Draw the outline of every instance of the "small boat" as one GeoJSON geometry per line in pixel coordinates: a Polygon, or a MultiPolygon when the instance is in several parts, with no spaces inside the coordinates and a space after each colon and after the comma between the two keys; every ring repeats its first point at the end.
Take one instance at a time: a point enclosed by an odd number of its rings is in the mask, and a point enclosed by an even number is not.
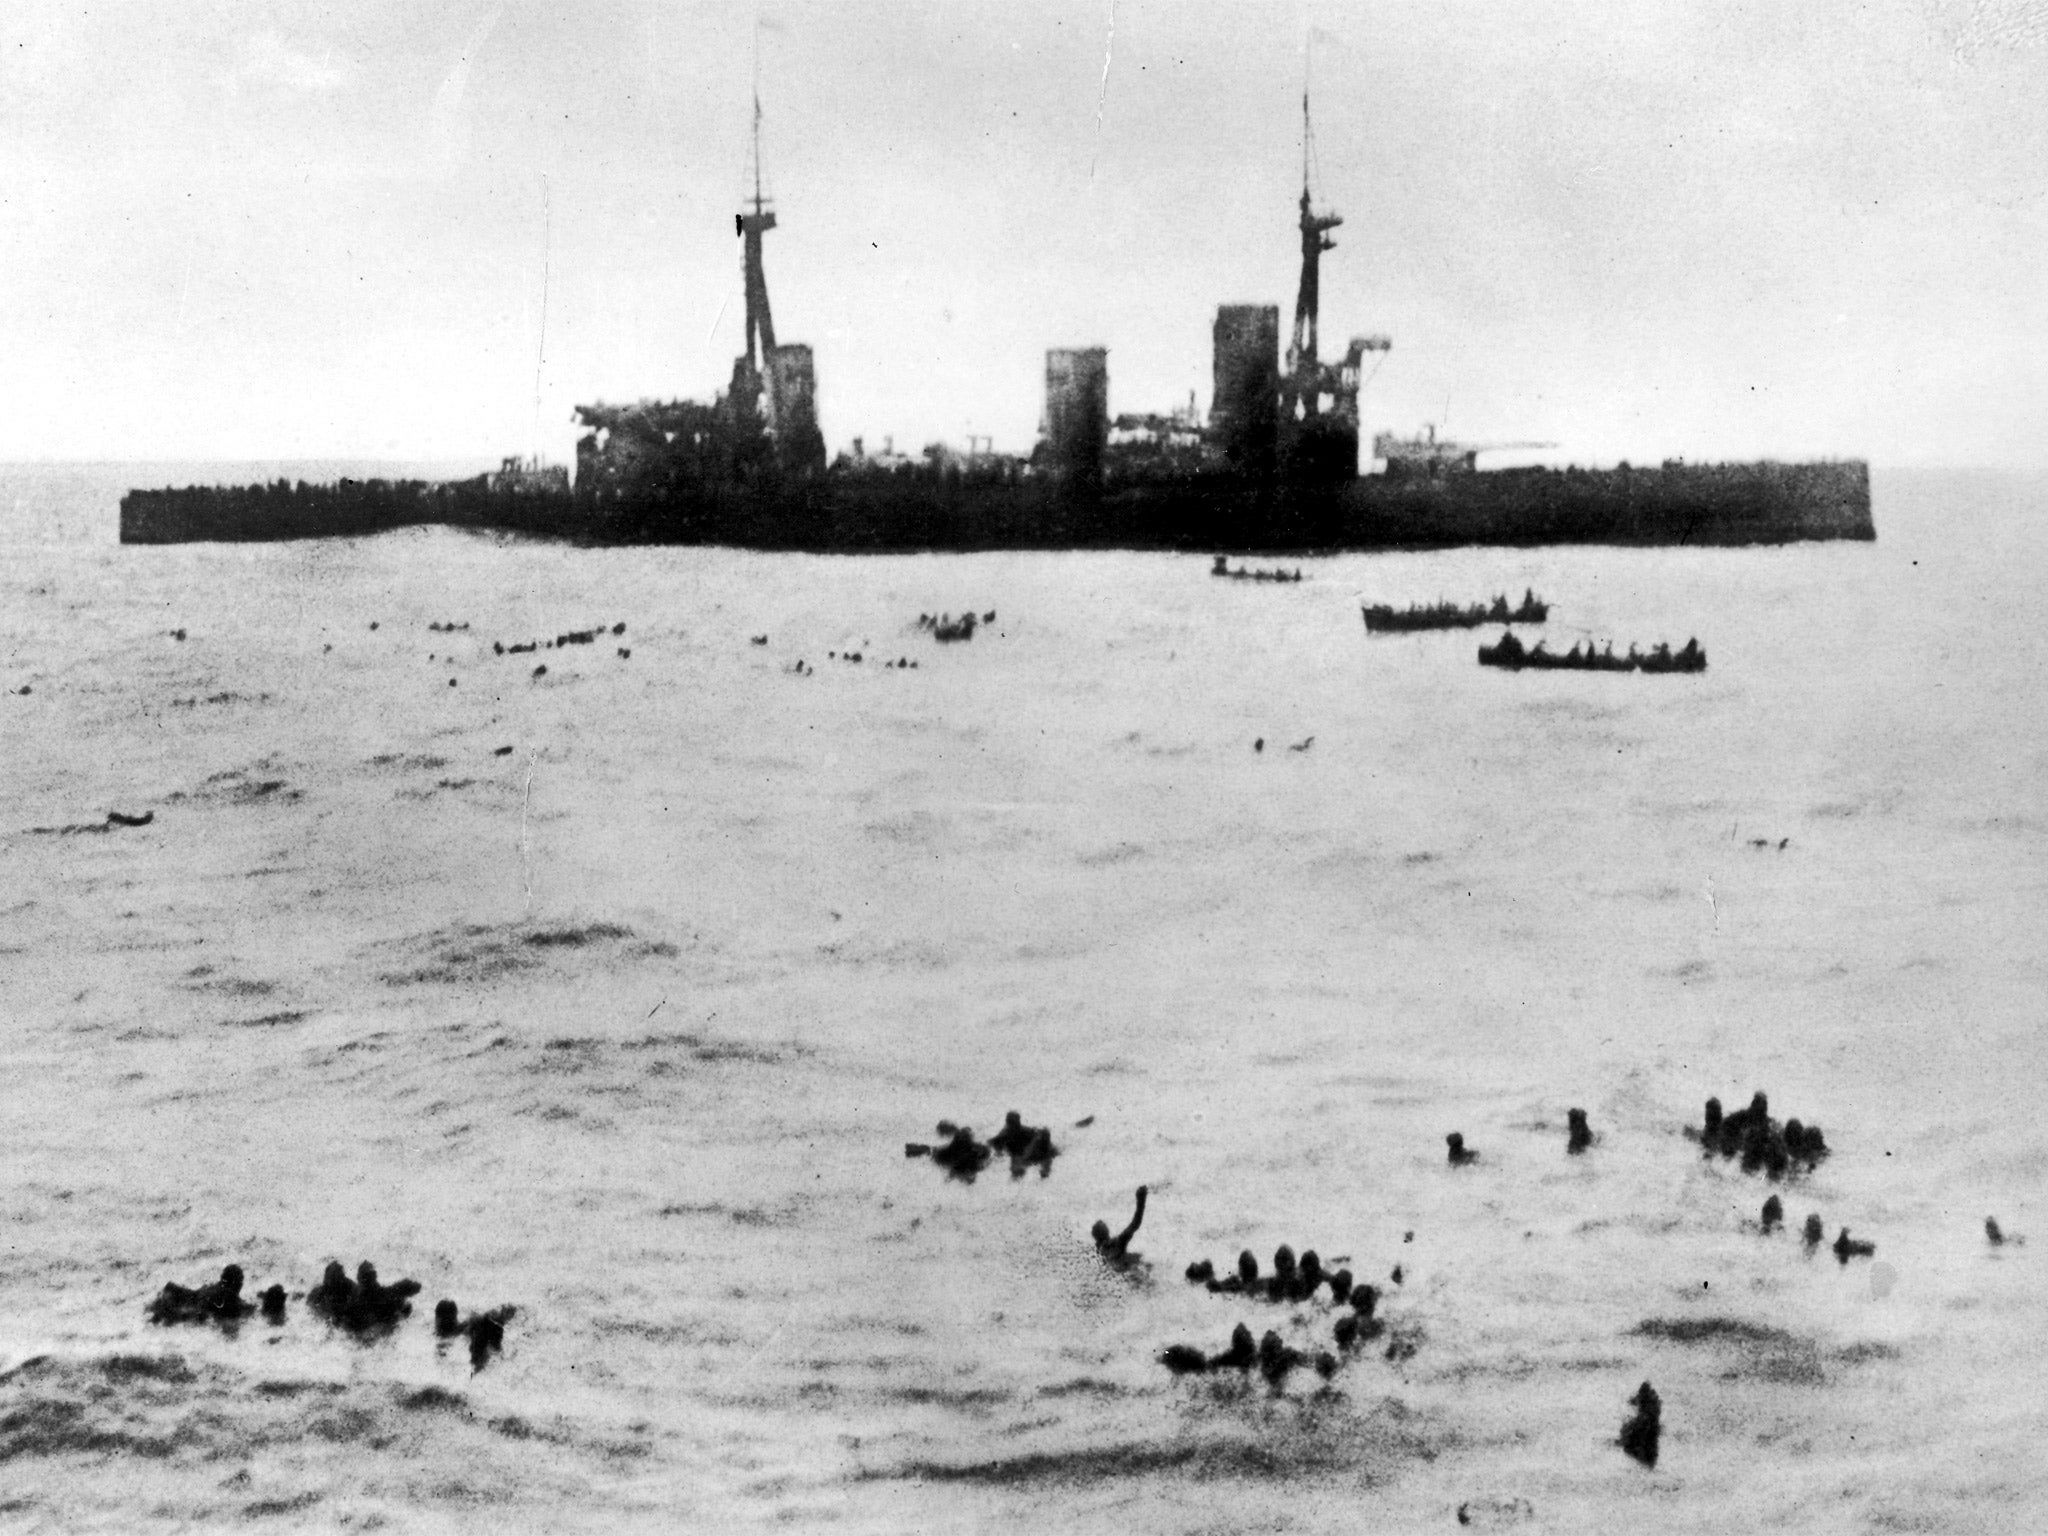
{"type": "Polygon", "coordinates": [[[1361,608],[1368,632],[1407,632],[1433,629],[1470,628],[1489,623],[1512,624],[1541,624],[1547,620],[1549,604],[1534,597],[1533,589],[1526,589],[1521,605],[1511,610],[1504,595],[1496,595],[1490,604],[1457,605],[1442,601],[1429,605],[1411,605],[1401,611],[1387,605],[1368,605],[1361,608]]]}
{"type": "Polygon", "coordinates": [[[1667,643],[1660,643],[1646,655],[1632,645],[1625,656],[1615,656],[1611,644],[1597,651],[1590,643],[1575,643],[1570,651],[1562,654],[1549,652],[1542,640],[1528,648],[1510,631],[1504,631],[1498,643],[1478,647],[1479,664],[1509,670],[1572,670],[1609,672],[1696,673],[1706,670],[1706,658],[1696,639],[1689,639],[1685,646],[1674,653],[1667,643]]]}
{"type": "Polygon", "coordinates": [[[1216,555],[1210,574],[1214,577],[1243,581],[1289,583],[1298,583],[1303,579],[1301,570],[1297,568],[1291,572],[1281,569],[1264,570],[1241,567],[1229,568],[1226,556],[1216,555]]]}

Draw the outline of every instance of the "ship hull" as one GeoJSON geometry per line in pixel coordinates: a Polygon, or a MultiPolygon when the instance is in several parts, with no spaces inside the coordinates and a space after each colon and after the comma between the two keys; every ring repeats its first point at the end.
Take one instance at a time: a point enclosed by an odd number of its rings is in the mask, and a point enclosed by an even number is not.
{"type": "Polygon", "coordinates": [[[1080,494],[1031,480],[991,481],[929,473],[872,474],[682,489],[658,497],[597,499],[556,492],[498,493],[482,480],[440,484],[377,481],[129,492],[120,505],[122,543],[240,542],[363,536],[408,526],[441,525],[595,544],[699,544],[832,553],[1111,548],[1294,554],[1490,545],[1744,545],[1875,538],[1866,464],[1846,461],[1804,464],[1668,465],[1653,469],[1495,471],[1419,480],[1370,476],[1314,487],[1220,475],[1136,482],[1080,494]]]}

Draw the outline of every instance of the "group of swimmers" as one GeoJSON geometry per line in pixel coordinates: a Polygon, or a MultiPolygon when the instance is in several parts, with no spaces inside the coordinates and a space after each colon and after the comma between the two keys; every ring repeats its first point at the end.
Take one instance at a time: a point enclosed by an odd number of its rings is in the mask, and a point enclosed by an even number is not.
{"type": "Polygon", "coordinates": [[[1213,1357],[1190,1345],[1170,1345],[1160,1356],[1161,1363],[1176,1375],[1228,1370],[1248,1371],[1256,1365],[1276,1392],[1282,1387],[1290,1371],[1311,1363],[1319,1376],[1328,1382],[1340,1367],[1337,1358],[1328,1351],[1320,1351],[1311,1359],[1306,1353],[1285,1344],[1276,1330],[1268,1329],[1255,1347],[1248,1327],[1240,1322],[1234,1329],[1230,1347],[1213,1357]]]}
{"type": "MultiPolygon", "coordinates": [[[[1346,1352],[1385,1333],[1385,1323],[1375,1315],[1381,1294],[1375,1286],[1356,1282],[1348,1267],[1328,1271],[1314,1248],[1297,1255],[1289,1244],[1276,1248],[1271,1275],[1261,1275],[1258,1258],[1248,1249],[1240,1252],[1234,1273],[1218,1276],[1214,1263],[1204,1258],[1187,1266],[1187,1281],[1204,1285],[1213,1294],[1237,1295],[1279,1303],[1299,1303],[1314,1300],[1326,1285],[1335,1307],[1351,1309],[1337,1318],[1333,1333],[1339,1349],[1346,1352]]],[[[1159,1359],[1177,1375],[1249,1363],[1249,1333],[1241,1326],[1232,1351],[1211,1357],[1190,1345],[1171,1345],[1159,1359]]],[[[1138,1189],[1138,1212],[1125,1232],[1112,1239],[1104,1222],[1095,1223],[1094,1236],[1098,1251],[1120,1262],[1126,1258],[1129,1239],[1143,1216],[1146,1190],[1138,1189]]],[[[1568,1111],[1567,1155],[1579,1155],[1595,1143],[1586,1110],[1574,1107],[1568,1111]]],[[[1480,1154],[1467,1146],[1461,1132],[1446,1135],[1449,1165],[1460,1168],[1477,1162],[1480,1154]]],[[[1290,1366],[1288,1353],[1277,1355],[1261,1347],[1258,1363],[1278,1362],[1268,1379],[1283,1380],[1290,1366]]],[[[1325,1353],[1315,1358],[1318,1371],[1327,1379],[1337,1368],[1337,1357],[1325,1353]]],[[[1389,1345],[1389,1358],[1403,1354],[1399,1341],[1389,1345]]],[[[1397,1266],[1390,1276],[1396,1285],[1402,1282],[1402,1269],[1397,1266]]],[[[1279,1346],[1277,1335],[1267,1335],[1275,1347],[1279,1346]]]]}
{"type": "Polygon", "coordinates": [[[1349,1268],[1326,1273],[1316,1249],[1308,1249],[1297,1259],[1291,1246],[1283,1243],[1275,1250],[1272,1275],[1261,1277],[1257,1258],[1248,1249],[1240,1252],[1235,1273],[1218,1278],[1213,1263],[1205,1258],[1190,1265],[1185,1274],[1190,1283],[1204,1284],[1214,1294],[1240,1294],[1282,1303],[1312,1300],[1323,1285],[1328,1284],[1334,1303],[1345,1305],[1355,1285],[1349,1268]]]}
{"type": "MultiPolygon", "coordinates": [[[[1843,1266],[1852,1258],[1874,1256],[1875,1245],[1867,1241],[1852,1239],[1847,1228],[1843,1227],[1831,1249],[1843,1266]]],[[[1760,1226],[1763,1233],[1768,1235],[1778,1230],[1783,1224],[1784,1217],[1782,1201],[1774,1194],[1765,1201],[1760,1214],[1760,1226]]],[[[1811,1256],[1825,1239],[1824,1225],[1819,1213],[1810,1213],[1804,1223],[1801,1236],[1806,1252],[1811,1256]]]]}
{"type": "MultiPolygon", "coordinates": [[[[334,1326],[364,1338],[386,1335],[411,1313],[411,1299],[423,1289],[416,1280],[404,1279],[388,1285],[380,1281],[373,1263],[363,1261],[352,1280],[341,1263],[330,1260],[320,1282],[302,1297],[308,1308],[334,1326]]],[[[228,1264],[217,1281],[193,1288],[168,1282],[146,1310],[147,1320],[158,1325],[218,1323],[231,1326],[260,1311],[265,1323],[280,1327],[286,1320],[287,1293],[281,1284],[271,1284],[253,1303],[243,1298],[244,1273],[238,1265],[228,1264]]],[[[443,1299],[435,1308],[436,1335],[443,1339],[468,1337],[473,1368],[480,1370],[492,1354],[503,1351],[504,1325],[517,1311],[508,1305],[463,1320],[455,1301],[443,1299]]]]}
{"type": "MultiPolygon", "coordinates": [[[[1581,1108],[1572,1108],[1567,1111],[1568,1137],[1566,1150],[1568,1155],[1581,1155],[1594,1144],[1596,1138],[1590,1127],[1588,1112],[1581,1108]]],[[[1462,1132],[1453,1132],[1446,1135],[1447,1161],[1452,1168],[1472,1165],[1479,1160],[1479,1153],[1466,1145],[1462,1132]]]]}
{"type": "Polygon", "coordinates": [[[1819,1125],[1805,1125],[1795,1117],[1781,1125],[1770,1117],[1767,1095],[1759,1089],[1748,1107],[1724,1116],[1719,1098],[1707,1099],[1701,1128],[1687,1130],[1701,1144],[1703,1152],[1729,1158],[1740,1155],[1744,1172],[1763,1172],[1775,1182],[1802,1167],[1809,1171],[1830,1154],[1819,1125]]]}
{"type": "Polygon", "coordinates": [[[998,1154],[1009,1157],[1012,1177],[1019,1178],[1035,1166],[1042,1177],[1049,1176],[1054,1159],[1060,1154],[1048,1128],[1026,1125],[1017,1111],[1008,1111],[1003,1128],[985,1144],[976,1139],[971,1129],[942,1119],[935,1128],[942,1141],[937,1144],[906,1142],[905,1157],[927,1157],[954,1177],[970,1183],[998,1154]]]}
{"type": "MultiPolygon", "coordinates": [[[[585,630],[574,630],[562,633],[551,641],[535,640],[507,645],[499,641],[493,641],[493,654],[498,655],[528,654],[542,649],[565,648],[571,645],[593,644],[607,632],[613,636],[623,635],[627,625],[621,621],[607,628],[601,625],[585,630]]],[[[459,627],[451,624],[445,628],[452,629],[459,627]]],[[[764,637],[755,643],[766,643],[764,637]]],[[[467,623],[459,628],[468,629],[467,623]]]]}
{"type": "MultiPolygon", "coordinates": [[[[1239,1254],[1234,1273],[1219,1276],[1212,1261],[1204,1259],[1188,1265],[1186,1279],[1212,1292],[1287,1304],[1315,1301],[1325,1286],[1339,1314],[1333,1328],[1336,1350],[1310,1354],[1287,1345],[1275,1329],[1256,1343],[1247,1324],[1236,1324],[1228,1348],[1213,1354],[1191,1344],[1170,1344],[1157,1358],[1175,1376],[1258,1368],[1277,1393],[1293,1369],[1310,1365],[1327,1382],[1340,1370],[1340,1356],[1387,1332],[1376,1313],[1381,1291],[1356,1281],[1348,1267],[1328,1271],[1314,1248],[1299,1255],[1284,1243],[1274,1253],[1271,1273],[1262,1275],[1257,1257],[1248,1249],[1239,1254]]],[[[1742,1157],[1746,1171],[1765,1170],[1775,1179],[1797,1167],[1814,1168],[1830,1151],[1820,1128],[1792,1120],[1781,1126],[1770,1118],[1766,1094],[1758,1091],[1747,1108],[1725,1116],[1718,1099],[1707,1100],[1704,1127],[1686,1130],[1710,1153],[1742,1157]]],[[[1001,1151],[1011,1155],[1016,1176],[1036,1159],[1047,1172],[1053,1150],[1048,1131],[1024,1125],[1015,1111],[1007,1115],[1005,1129],[984,1146],[966,1129],[941,1121],[942,1146],[906,1145],[907,1156],[925,1156],[968,1179],[1001,1151]]],[[[1628,1401],[1633,1411],[1622,1427],[1618,1442],[1627,1455],[1653,1469],[1658,1459],[1662,1400],[1647,1380],[1628,1401]]],[[[1130,1249],[1146,1213],[1148,1188],[1138,1186],[1131,1220],[1114,1234],[1106,1221],[1096,1220],[1090,1233],[1099,1256],[1116,1269],[1143,1269],[1143,1260],[1130,1249]]],[[[1567,1111],[1567,1155],[1581,1155],[1597,1141],[1584,1108],[1567,1111]]],[[[1875,1244],[1853,1238],[1844,1226],[1831,1248],[1840,1263],[1874,1255],[1875,1244]]],[[[1455,1167],[1470,1166],[1480,1157],[1459,1132],[1447,1134],[1448,1162],[1455,1167]]],[[[1774,1193],[1763,1203],[1761,1227],[1768,1234],[1784,1226],[1783,1201],[1774,1193]]],[[[1801,1234],[1810,1255],[1826,1238],[1820,1215],[1808,1215],[1801,1234]]],[[[1995,1218],[1985,1218],[1985,1235],[1993,1248],[2024,1241],[2004,1232],[1995,1218]]],[[[1388,1346],[1388,1358],[1404,1358],[1414,1350],[1397,1342],[1388,1346]]],[[[1396,1266],[1390,1278],[1400,1285],[1403,1271],[1396,1266]]]]}
{"type": "Polygon", "coordinates": [[[995,609],[980,615],[970,611],[956,619],[950,614],[920,614],[916,626],[919,630],[928,631],[940,642],[971,641],[977,626],[994,623],[996,618],[995,609]]]}
{"type": "MultiPolygon", "coordinates": [[[[1240,1252],[1235,1273],[1219,1277],[1211,1260],[1198,1261],[1187,1268],[1188,1282],[1205,1285],[1212,1294],[1240,1295],[1284,1304],[1311,1301],[1325,1285],[1338,1309],[1349,1307],[1336,1318],[1333,1333],[1338,1349],[1348,1354],[1358,1345],[1381,1336],[1386,1326],[1375,1314],[1381,1292],[1372,1285],[1355,1283],[1349,1268],[1326,1272],[1315,1249],[1306,1250],[1298,1260],[1289,1244],[1275,1250],[1272,1274],[1262,1277],[1257,1257],[1248,1250],[1240,1252]]],[[[1276,1390],[1293,1367],[1310,1362],[1306,1354],[1283,1347],[1277,1333],[1269,1331],[1255,1356],[1251,1353],[1249,1329],[1239,1324],[1230,1350],[1212,1357],[1189,1345],[1172,1345],[1160,1356],[1161,1363],[1176,1375],[1259,1364],[1276,1390]]],[[[1315,1355],[1312,1364],[1326,1381],[1336,1373],[1339,1357],[1327,1351],[1315,1355]]]]}

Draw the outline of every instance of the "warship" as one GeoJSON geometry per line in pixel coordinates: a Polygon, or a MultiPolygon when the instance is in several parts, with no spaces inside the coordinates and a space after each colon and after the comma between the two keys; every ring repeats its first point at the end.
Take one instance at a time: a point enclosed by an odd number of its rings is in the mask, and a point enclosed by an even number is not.
{"type": "Polygon", "coordinates": [[[1867,466],[1862,460],[1480,470],[1481,452],[1533,444],[1474,444],[1380,433],[1373,445],[1384,471],[1360,474],[1359,400],[1367,357],[1384,358],[1390,338],[1358,334],[1325,361],[1319,335],[1322,262],[1343,219],[1312,198],[1310,105],[1304,92],[1300,264],[1291,332],[1283,358],[1277,304],[1225,303],[1214,314],[1211,407],[1110,417],[1105,346],[1048,349],[1040,437],[1029,455],[995,453],[988,438],[928,446],[919,457],[868,450],[862,437],[829,461],[818,423],[816,362],[808,345],[776,339],[763,243],[778,215],[761,188],[759,98],[755,97],[750,193],[735,216],[745,303],[745,351],[734,359],[729,387],[710,402],[679,399],[577,406],[576,471],[511,457],[492,474],[445,482],[365,480],[129,491],[120,504],[120,540],[135,544],[359,536],[428,523],[593,544],[699,544],[836,553],[1101,548],[1287,553],[1564,543],[1733,545],[1874,538],[1867,466]]]}

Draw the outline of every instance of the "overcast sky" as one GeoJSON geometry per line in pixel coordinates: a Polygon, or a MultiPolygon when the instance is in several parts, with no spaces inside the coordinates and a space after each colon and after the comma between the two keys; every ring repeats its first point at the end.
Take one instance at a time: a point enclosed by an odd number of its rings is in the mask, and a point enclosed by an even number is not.
{"type": "Polygon", "coordinates": [[[1367,430],[1442,421],[1461,439],[1555,439],[1571,459],[1860,455],[1881,464],[2048,463],[2048,0],[1471,0],[1195,4],[1137,0],[697,5],[678,0],[8,3],[0,16],[0,458],[443,457],[571,450],[576,402],[713,393],[742,342],[739,246],[734,236],[758,44],[765,164],[781,220],[766,253],[779,339],[813,345],[827,441],[1034,440],[1047,346],[1106,344],[1113,411],[1163,409],[1209,393],[1209,326],[1219,301],[1293,303],[1304,47],[1311,31],[1319,198],[1346,218],[1322,278],[1325,352],[1354,332],[1389,333],[1395,345],[1363,397],[1367,430]]]}

